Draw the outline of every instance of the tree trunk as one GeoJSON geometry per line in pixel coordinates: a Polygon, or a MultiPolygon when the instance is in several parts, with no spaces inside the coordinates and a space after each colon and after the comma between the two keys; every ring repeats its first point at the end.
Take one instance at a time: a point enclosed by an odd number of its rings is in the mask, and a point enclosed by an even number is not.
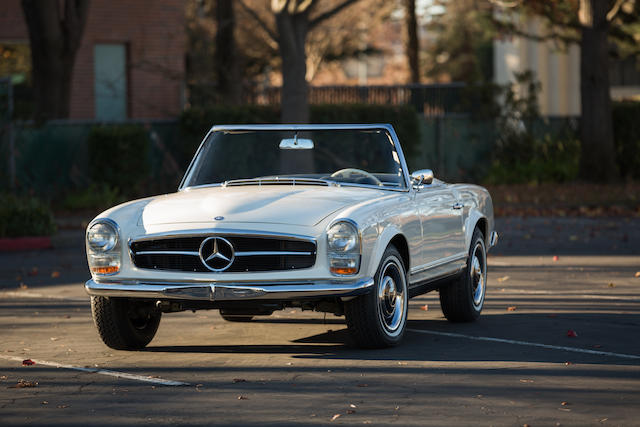
{"type": "Polygon", "coordinates": [[[410,74],[410,83],[420,83],[419,59],[418,55],[419,49],[419,45],[417,23],[416,15],[415,0],[405,0],[405,5],[407,36],[406,52],[410,74]]]}
{"type": "Polygon", "coordinates": [[[278,42],[282,63],[282,75],[283,81],[281,99],[281,123],[309,123],[308,84],[306,80],[306,55],[305,48],[307,35],[309,28],[308,10],[292,14],[285,9],[275,14],[278,33],[278,42]]]}
{"type": "Polygon", "coordinates": [[[610,182],[619,178],[615,160],[615,151],[613,139],[613,129],[609,77],[609,49],[608,36],[609,24],[606,16],[609,9],[609,2],[605,0],[581,0],[580,9],[580,19],[582,26],[581,51],[581,107],[582,111],[581,124],[581,147],[580,178],[584,180],[603,182],[610,182]]]}
{"type": "Polygon", "coordinates": [[[223,104],[227,104],[236,105],[241,103],[242,81],[240,74],[239,66],[234,34],[235,26],[235,18],[233,4],[233,0],[217,0],[216,11],[216,15],[217,27],[215,41],[215,63],[218,85],[218,90],[223,104]]]}
{"type": "Polygon", "coordinates": [[[89,0],[65,0],[63,10],[58,0],[22,0],[22,6],[28,28],[32,60],[32,74],[34,90],[35,110],[35,118],[39,121],[69,117],[70,109],[70,100],[72,76],[76,53],[80,45],[89,7],[89,0]],[[65,16],[59,15],[62,10],[65,16]]]}

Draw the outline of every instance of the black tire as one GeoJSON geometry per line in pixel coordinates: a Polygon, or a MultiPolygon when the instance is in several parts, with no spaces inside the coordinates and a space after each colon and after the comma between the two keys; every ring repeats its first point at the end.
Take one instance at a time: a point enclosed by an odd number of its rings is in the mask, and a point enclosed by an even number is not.
{"type": "Polygon", "coordinates": [[[136,350],[144,348],[154,338],[161,319],[162,313],[155,309],[153,302],[148,301],[123,298],[112,298],[93,296],[91,302],[93,319],[102,340],[108,347],[119,350],[136,350]]]}
{"type": "Polygon", "coordinates": [[[400,343],[404,334],[406,327],[408,307],[408,294],[406,269],[401,255],[394,246],[390,245],[385,251],[375,276],[375,282],[372,292],[349,301],[345,302],[345,315],[349,333],[357,347],[364,348],[381,348],[394,346],[400,343]]]}
{"type": "Polygon", "coordinates": [[[486,292],[487,278],[486,247],[483,233],[477,227],[472,236],[467,263],[466,271],[458,278],[449,284],[441,287],[439,291],[441,308],[446,318],[452,322],[471,322],[476,320],[480,316],[483,306],[486,292]]]}
{"type": "Polygon", "coordinates": [[[233,322],[250,322],[253,318],[254,316],[243,314],[235,314],[233,311],[223,310],[221,308],[220,313],[221,317],[226,321],[233,322]]]}

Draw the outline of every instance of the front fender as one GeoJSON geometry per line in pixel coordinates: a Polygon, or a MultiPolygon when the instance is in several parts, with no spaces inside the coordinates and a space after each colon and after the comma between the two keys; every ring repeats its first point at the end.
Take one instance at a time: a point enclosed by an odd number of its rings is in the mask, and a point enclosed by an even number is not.
{"type": "MultiPolygon", "coordinates": [[[[403,235],[400,229],[396,224],[391,224],[383,228],[382,232],[372,244],[371,249],[368,254],[362,254],[366,256],[368,261],[364,267],[367,277],[374,277],[382,259],[384,252],[389,245],[392,239],[398,235],[403,235]]],[[[409,265],[405,266],[407,271],[409,271],[409,265]]]]}

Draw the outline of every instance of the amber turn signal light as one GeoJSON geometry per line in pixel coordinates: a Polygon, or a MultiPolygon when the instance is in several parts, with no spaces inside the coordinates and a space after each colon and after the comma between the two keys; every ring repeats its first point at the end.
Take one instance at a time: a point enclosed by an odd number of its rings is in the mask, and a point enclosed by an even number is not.
{"type": "Polygon", "coordinates": [[[99,274],[113,274],[118,272],[120,267],[116,266],[106,266],[104,267],[94,267],[90,270],[94,273],[99,274]]]}
{"type": "Polygon", "coordinates": [[[335,274],[348,275],[355,274],[359,270],[355,267],[331,267],[331,272],[335,274]]]}

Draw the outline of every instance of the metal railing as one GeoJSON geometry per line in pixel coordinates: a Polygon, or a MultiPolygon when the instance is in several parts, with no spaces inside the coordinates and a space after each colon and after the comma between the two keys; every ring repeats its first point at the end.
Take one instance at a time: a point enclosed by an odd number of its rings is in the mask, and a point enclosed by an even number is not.
{"type": "MultiPolygon", "coordinates": [[[[380,105],[412,105],[416,111],[428,117],[445,115],[449,113],[460,113],[463,96],[464,83],[450,83],[444,84],[375,85],[369,86],[309,86],[309,103],[314,104],[357,104],[380,105]]],[[[279,105],[281,101],[281,87],[243,88],[242,97],[242,104],[265,105],[279,105]]],[[[204,106],[222,103],[214,83],[188,84],[189,104],[193,106],[204,106]]]]}

